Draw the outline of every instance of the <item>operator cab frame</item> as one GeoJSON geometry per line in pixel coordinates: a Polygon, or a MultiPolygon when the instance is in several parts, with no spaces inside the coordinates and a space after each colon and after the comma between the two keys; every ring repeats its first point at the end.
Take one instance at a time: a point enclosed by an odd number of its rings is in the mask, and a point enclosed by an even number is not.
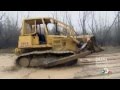
{"type": "Polygon", "coordinates": [[[38,35],[40,44],[44,44],[47,43],[47,39],[46,41],[47,35],[62,35],[62,31],[61,33],[58,29],[60,29],[58,26],[62,27],[66,33],[64,32],[65,35],[64,36],[72,35],[70,34],[72,33],[73,35],[74,31],[75,30],[69,29],[71,28],[67,25],[63,23],[52,18],[40,18],[36,19],[27,19],[23,20],[23,27],[21,33],[23,35],[29,35],[33,36],[38,35]],[[49,24],[53,24],[54,26],[55,31],[51,34],[50,32],[49,25],[49,24]]]}

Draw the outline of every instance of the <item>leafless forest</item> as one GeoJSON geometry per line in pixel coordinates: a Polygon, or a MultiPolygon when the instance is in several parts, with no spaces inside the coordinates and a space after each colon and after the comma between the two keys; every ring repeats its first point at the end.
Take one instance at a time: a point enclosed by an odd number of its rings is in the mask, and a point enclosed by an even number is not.
{"type": "MultiPolygon", "coordinates": [[[[73,28],[75,29],[77,34],[91,34],[95,35],[96,39],[98,44],[102,46],[113,46],[120,45],[120,34],[119,36],[120,30],[120,12],[118,11],[117,11],[114,13],[115,15],[114,19],[111,25],[106,24],[109,22],[104,18],[104,19],[100,16],[97,17],[99,20],[100,21],[96,20],[95,14],[96,15],[95,11],[79,11],[79,19],[75,21],[78,23],[79,28],[76,30],[75,26],[74,26],[72,21],[71,16],[68,12],[69,11],[63,12],[61,13],[64,13],[60,16],[58,15],[58,11],[50,11],[51,17],[52,17],[61,21],[69,25],[73,28]],[[88,21],[90,22],[92,23],[88,23],[88,21]]],[[[18,41],[18,37],[20,33],[21,26],[19,26],[18,22],[19,14],[16,15],[16,17],[14,17],[14,20],[9,17],[8,16],[6,13],[1,11],[0,14],[0,48],[12,48],[16,47],[18,41]]],[[[24,17],[29,18],[30,14],[29,11],[28,14],[24,17]]],[[[54,31],[54,28],[53,29],[54,31]]]]}

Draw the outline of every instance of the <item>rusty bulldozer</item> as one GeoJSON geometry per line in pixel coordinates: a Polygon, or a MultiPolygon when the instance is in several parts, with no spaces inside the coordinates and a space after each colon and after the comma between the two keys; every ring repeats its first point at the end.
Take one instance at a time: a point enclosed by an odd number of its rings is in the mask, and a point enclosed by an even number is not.
{"type": "Polygon", "coordinates": [[[80,58],[84,57],[92,53],[102,51],[102,49],[96,44],[95,37],[91,35],[76,35],[76,33],[74,29],[67,25],[55,19],[51,18],[47,17],[49,18],[35,18],[27,19],[23,20],[21,33],[19,37],[18,46],[15,50],[15,52],[18,56],[16,59],[16,65],[23,67],[39,67],[37,66],[46,67],[53,67],[59,65],[71,65],[77,63],[77,59],[80,58]]]}

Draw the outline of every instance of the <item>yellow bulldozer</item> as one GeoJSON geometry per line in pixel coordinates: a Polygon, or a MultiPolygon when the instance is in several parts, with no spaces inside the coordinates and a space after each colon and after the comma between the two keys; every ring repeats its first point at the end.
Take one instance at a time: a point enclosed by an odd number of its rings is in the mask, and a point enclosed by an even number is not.
{"type": "Polygon", "coordinates": [[[84,57],[92,53],[97,52],[103,50],[96,44],[95,37],[91,35],[77,35],[74,29],[68,25],[67,25],[62,22],[52,18],[48,17],[44,17],[42,18],[36,18],[24,19],[22,25],[21,33],[19,37],[18,46],[15,50],[15,52],[18,56],[16,59],[16,65],[23,67],[39,67],[37,66],[44,67],[52,67],[60,65],[71,65],[77,63],[78,58],[84,57]]]}

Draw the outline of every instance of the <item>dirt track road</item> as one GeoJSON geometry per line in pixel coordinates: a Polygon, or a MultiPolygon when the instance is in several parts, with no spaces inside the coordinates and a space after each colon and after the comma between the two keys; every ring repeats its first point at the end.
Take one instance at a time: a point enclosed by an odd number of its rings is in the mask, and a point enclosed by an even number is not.
{"type": "Polygon", "coordinates": [[[69,67],[58,67],[49,69],[37,68],[19,68],[15,66],[14,65],[14,61],[16,57],[14,54],[0,53],[0,79],[116,79],[120,78],[120,48],[106,48],[105,51],[98,53],[93,54],[88,56],[85,58],[79,59],[78,63],[76,65],[69,67]],[[112,73],[108,74],[102,73],[103,68],[106,68],[112,73]]]}

